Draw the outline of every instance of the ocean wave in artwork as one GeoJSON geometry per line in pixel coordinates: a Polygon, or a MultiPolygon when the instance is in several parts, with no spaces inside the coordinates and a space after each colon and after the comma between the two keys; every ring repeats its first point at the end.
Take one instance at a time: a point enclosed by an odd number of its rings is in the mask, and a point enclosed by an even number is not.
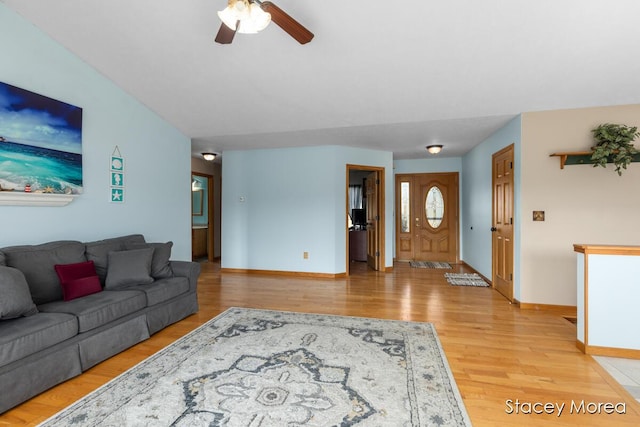
{"type": "Polygon", "coordinates": [[[30,186],[32,191],[48,190],[48,192],[77,194],[82,192],[82,158],[81,154],[70,153],[51,149],[21,144],[9,141],[2,141],[0,145],[0,184],[3,190],[12,190],[23,191],[26,186],[30,186]]]}

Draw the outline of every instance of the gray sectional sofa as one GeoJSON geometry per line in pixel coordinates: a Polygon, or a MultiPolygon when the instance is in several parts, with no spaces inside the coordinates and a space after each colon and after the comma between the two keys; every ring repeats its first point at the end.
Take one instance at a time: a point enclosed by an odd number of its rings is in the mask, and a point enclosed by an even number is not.
{"type": "Polygon", "coordinates": [[[184,318],[198,310],[196,286],[201,266],[196,262],[170,261],[171,243],[146,243],[143,235],[131,235],[85,243],[77,241],[58,241],[41,244],[0,248],[0,385],[0,414],[5,411],[55,385],[80,374],[100,362],[147,338],[168,325],[184,318]]]}

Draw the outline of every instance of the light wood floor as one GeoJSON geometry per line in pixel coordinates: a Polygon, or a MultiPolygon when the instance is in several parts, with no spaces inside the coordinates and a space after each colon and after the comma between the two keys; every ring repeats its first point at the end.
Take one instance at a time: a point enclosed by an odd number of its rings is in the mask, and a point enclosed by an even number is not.
{"type": "MultiPolygon", "coordinates": [[[[579,352],[575,346],[576,328],[557,311],[522,310],[508,302],[491,288],[450,287],[444,279],[443,270],[414,269],[403,263],[398,263],[391,274],[369,271],[360,263],[354,263],[351,278],[332,280],[220,273],[219,264],[205,263],[199,283],[200,312],[163,330],[146,341],[100,364],[82,375],[43,393],[0,416],[0,425],[35,425],[231,306],[430,322],[434,323],[470,417],[474,426],[578,425],[583,426],[640,426],[640,405],[590,357],[579,352]],[[509,399],[516,402],[567,404],[562,415],[506,414],[509,399]],[[587,403],[626,402],[626,415],[570,414],[571,401],[580,404],[583,400],[587,403]]],[[[455,266],[453,272],[470,271],[464,266],[455,266]]]]}

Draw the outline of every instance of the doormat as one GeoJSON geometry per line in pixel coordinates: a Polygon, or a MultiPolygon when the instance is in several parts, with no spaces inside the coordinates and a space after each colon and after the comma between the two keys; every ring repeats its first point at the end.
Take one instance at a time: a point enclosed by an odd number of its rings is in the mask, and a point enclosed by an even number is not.
{"type": "Polygon", "coordinates": [[[419,261],[410,261],[410,266],[414,268],[420,268],[443,269],[450,269],[452,268],[450,264],[446,262],[419,261]]]}
{"type": "Polygon", "coordinates": [[[231,308],[127,371],[44,422],[41,426],[258,426],[265,427],[298,426],[472,426],[433,324],[375,319],[235,308],[231,308]]]}
{"type": "Polygon", "coordinates": [[[449,284],[456,286],[466,286],[485,287],[489,287],[489,285],[479,274],[475,273],[445,273],[445,277],[449,284]]]}

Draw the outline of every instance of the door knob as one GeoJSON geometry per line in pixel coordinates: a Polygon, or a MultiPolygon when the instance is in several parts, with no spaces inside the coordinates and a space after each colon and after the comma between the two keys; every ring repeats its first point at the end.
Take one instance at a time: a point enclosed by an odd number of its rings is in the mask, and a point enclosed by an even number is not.
{"type": "Polygon", "coordinates": [[[495,227],[491,227],[491,232],[493,232],[497,231],[497,228],[495,227]]]}

